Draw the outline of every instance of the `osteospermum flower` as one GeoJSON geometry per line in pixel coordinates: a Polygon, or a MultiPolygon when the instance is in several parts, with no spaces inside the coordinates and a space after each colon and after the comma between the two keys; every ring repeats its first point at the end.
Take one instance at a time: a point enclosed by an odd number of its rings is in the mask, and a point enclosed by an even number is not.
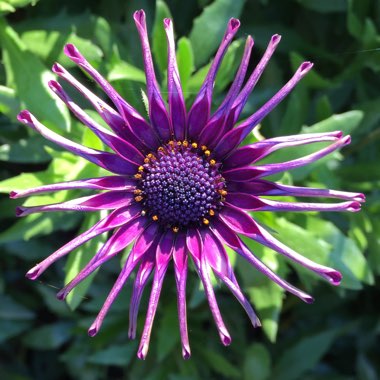
{"type": "Polygon", "coordinates": [[[365,197],[361,194],[323,189],[289,186],[262,179],[270,175],[309,164],[348,144],[351,139],[340,132],[304,134],[268,139],[244,146],[239,145],[272,109],[287,96],[313,65],[309,62],[302,63],[293,76],[272,98],[242,123],[236,124],[248,98],[280,41],[279,34],[272,37],[262,58],[243,86],[253,45],[252,37],[248,36],[241,63],[234,80],[222,104],[211,114],[211,106],[214,81],[224,55],[240,25],[237,19],[230,20],[221,43],[207,75],[189,111],[186,110],[176,59],[172,20],[164,19],[164,25],[168,42],[168,106],[164,101],[157,83],[148,38],[144,12],[140,10],[133,15],[141,39],[149,106],[149,122],[145,119],[113,89],[111,85],[98,73],[72,44],[65,45],[65,54],[99,84],[113,103],[113,108],[92,93],[58,64],[54,64],[53,71],[83,95],[94,107],[111,129],[102,127],[73,102],[57,81],[50,81],[49,86],[80,121],[94,132],[111,151],[94,150],[71,141],[53,132],[43,125],[26,109],[18,115],[19,121],[29,126],[48,139],[114,174],[110,176],[59,183],[11,193],[12,199],[66,189],[94,189],[100,193],[56,204],[17,208],[17,216],[24,216],[32,213],[68,210],[82,211],[113,210],[108,215],[34,267],[26,274],[29,279],[35,280],[53,263],[87,241],[101,234],[113,231],[112,235],[84,268],[58,294],[58,298],[64,299],[72,289],[102,265],[133,243],[130,253],[104,304],[89,331],[90,337],[97,334],[109,309],[134,269],[138,267],[134,283],[130,309],[129,337],[135,338],[137,314],[142,294],[153,272],[153,279],[146,319],[137,356],[143,360],[147,355],[152,326],[164,278],[171,260],[173,264],[177,289],[179,322],[183,357],[188,358],[190,354],[186,317],[186,282],[189,258],[193,261],[204,288],[222,343],[228,345],[231,339],[220,313],[209,274],[210,269],[231,291],[244,308],[254,327],[261,324],[239,286],[224,247],[229,246],[257,269],[281,287],[309,303],[313,300],[311,296],[289,284],[266,266],[241,240],[240,235],[248,237],[270,248],[321,276],[334,285],[338,285],[342,275],[335,270],[315,263],[299,254],[276,239],[251,216],[250,211],[358,211],[365,197]],[[302,158],[279,163],[259,164],[260,160],[279,149],[326,141],[328,146],[302,158]],[[307,203],[271,201],[270,196],[321,197],[346,200],[338,203],[307,203]]]}

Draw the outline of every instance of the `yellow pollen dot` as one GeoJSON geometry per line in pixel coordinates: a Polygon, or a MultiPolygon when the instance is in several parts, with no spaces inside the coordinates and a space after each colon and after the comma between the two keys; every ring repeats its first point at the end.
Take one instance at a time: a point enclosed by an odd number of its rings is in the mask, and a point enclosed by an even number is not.
{"type": "Polygon", "coordinates": [[[188,147],[188,143],[189,144],[187,140],[184,140],[182,143],[182,144],[184,147],[188,147]]]}
{"type": "Polygon", "coordinates": [[[158,221],[158,216],[157,215],[153,215],[152,218],[153,221],[158,221]]]}
{"type": "Polygon", "coordinates": [[[218,191],[221,196],[225,197],[227,195],[227,191],[225,190],[220,190],[218,191]]]}
{"type": "Polygon", "coordinates": [[[182,145],[182,142],[181,141],[177,141],[177,145],[180,146],[182,145]]]}
{"type": "MultiPolygon", "coordinates": [[[[146,156],[151,159],[152,158],[155,156],[151,153],[150,153],[146,156]]],[[[159,147],[159,149],[160,149],[160,148],[159,147]]]]}
{"type": "Polygon", "coordinates": [[[144,167],[143,166],[139,166],[138,170],[139,172],[143,172],[144,171],[144,167]]]}
{"type": "Polygon", "coordinates": [[[158,149],[159,152],[160,150],[160,152],[164,151],[164,149],[161,145],[158,149]]]}
{"type": "Polygon", "coordinates": [[[133,176],[137,179],[141,179],[142,177],[142,175],[138,173],[137,173],[133,176]]]}
{"type": "Polygon", "coordinates": [[[198,146],[198,144],[194,142],[194,143],[191,144],[194,149],[196,149],[198,146]]]}
{"type": "Polygon", "coordinates": [[[209,213],[210,216],[214,216],[215,214],[215,212],[212,208],[211,210],[210,208],[209,213]]]}
{"type": "Polygon", "coordinates": [[[209,224],[209,220],[205,218],[203,218],[202,222],[203,220],[203,224],[208,225],[209,224]]]}
{"type": "Polygon", "coordinates": [[[150,162],[149,158],[146,157],[144,160],[144,163],[148,164],[150,162]]]}
{"type": "Polygon", "coordinates": [[[142,193],[142,190],[138,189],[135,189],[134,192],[134,194],[138,195],[142,193]]]}
{"type": "Polygon", "coordinates": [[[216,163],[217,162],[213,159],[210,160],[210,165],[214,166],[216,163]]]}
{"type": "Polygon", "coordinates": [[[168,143],[168,145],[173,146],[174,145],[174,141],[170,140],[168,143]]]}
{"type": "Polygon", "coordinates": [[[172,228],[172,229],[174,233],[178,233],[179,231],[179,227],[176,226],[172,228]]]}
{"type": "Polygon", "coordinates": [[[204,153],[207,157],[210,156],[211,153],[210,150],[205,150],[204,153]]]}
{"type": "Polygon", "coordinates": [[[143,200],[143,197],[139,195],[140,196],[137,196],[134,198],[136,202],[139,202],[143,200]]]}
{"type": "Polygon", "coordinates": [[[202,151],[206,151],[207,150],[207,146],[203,145],[201,147],[202,151]]]}

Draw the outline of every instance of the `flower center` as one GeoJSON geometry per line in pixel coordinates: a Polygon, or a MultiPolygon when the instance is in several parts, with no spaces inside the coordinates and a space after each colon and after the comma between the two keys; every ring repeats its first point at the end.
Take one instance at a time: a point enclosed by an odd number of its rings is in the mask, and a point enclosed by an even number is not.
{"type": "Polygon", "coordinates": [[[226,194],[224,180],[219,171],[219,166],[214,159],[210,159],[211,152],[204,145],[199,149],[197,144],[184,141],[169,141],[169,143],[159,148],[155,154],[151,153],[146,156],[144,165],[139,168],[139,172],[134,176],[140,180],[136,192],[135,200],[142,202],[144,212],[150,215],[154,221],[158,222],[164,227],[171,228],[176,232],[181,228],[202,224],[208,225],[210,217],[214,216],[221,206],[226,194]]]}

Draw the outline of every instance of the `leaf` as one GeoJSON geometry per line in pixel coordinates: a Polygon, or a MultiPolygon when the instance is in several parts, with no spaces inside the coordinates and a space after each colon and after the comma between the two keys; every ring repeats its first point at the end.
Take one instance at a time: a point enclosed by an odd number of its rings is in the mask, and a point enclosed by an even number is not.
{"type": "Polygon", "coordinates": [[[256,343],[247,348],[245,352],[245,356],[243,368],[243,380],[252,380],[253,377],[256,380],[265,380],[270,378],[271,368],[271,358],[269,353],[263,344],[256,343]]]}
{"type": "Polygon", "coordinates": [[[132,65],[126,62],[122,61],[118,61],[112,65],[108,74],[108,80],[110,81],[129,80],[145,84],[146,80],[144,71],[143,71],[132,65]]]}
{"type": "Polygon", "coordinates": [[[34,313],[24,306],[18,303],[9,296],[0,294],[0,302],[1,306],[0,311],[0,320],[2,319],[16,321],[29,320],[34,318],[34,313]]]}
{"type": "Polygon", "coordinates": [[[34,329],[28,333],[24,335],[23,339],[23,343],[27,346],[35,349],[46,350],[57,349],[70,339],[71,333],[71,324],[62,322],[47,325],[34,329]]]}
{"type": "Polygon", "coordinates": [[[335,338],[338,332],[338,329],[332,329],[309,336],[299,337],[294,345],[289,347],[287,345],[286,349],[280,357],[273,370],[272,378],[282,380],[292,380],[297,379],[308,370],[314,368],[321,358],[328,350],[335,338]]]}
{"type": "Polygon", "coordinates": [[[15,117],[18,112],[20,108],[20,103],[18,99],[16,97],[15,91],[11,88],[4,86],[0,85],[0,112],[1,112],[7,115],[7,116],[11,118],[15,118],[15,117]]]}
{"type": "Polygon", "coordinates": [[[178,40],[176,57],[181,81],[181,84],[185,99],[188,97],[189,93],[187,92],[188,82],[194,70],[194,55],[190,41],[187,37],[183,37],[178,40]]]}
{"type": "Polygon", "coordinates": [[[178,324],[178,319],[176,311],[176,306],[173,302],[169,307],[165,309],[165,312],[160,320],[159,324],[160,323],[158,331],[157,349],[158,357],[158,361],[161,361],[167,357],[179,341],[179,335],[178,331],[173,331],[175,326],[178,324]]]}
{"type": "Polygon", "coordinates": [[[203,359],[207,364],[211,368],[216,372],[228,378],[240,378],[240,370],[235,366],[230,363],[225,357],[218,353],[209,349],[209,350],[202,348],[200,353],[203,357],[203,359]]]}
{"type": "Polygon", "coordinates": [[[354,110],[340,114],[336,114],[326,119],[311,126],[304,126],[301,131],[301,133],[321,133],[330,132],[338,130],[341,130],[345,135],[353,133],[360,124],[365,114],[362,111],[354,110]]]}
{"type": "Polygon", "coordinates": [[[194,24],[189,36],[195,55],[195,64],[198,68],[201,64],[205,64],[218,47],[223,36],[228,20],[232,17],[239,17],[241,13],[245,0],[216,0],[206,7],[205,7],[201,15],[194,20],[194,24]]]}
{"type": "Polygon", "coordinates": [[[311,10],[325,14],[326,13],[330,13],[345,12],[347,9],[347,0],[333,0],[335,1],[327,0],[320,0],[316,1],[312,0],[296,0],[303,6],[311,10]]]}
{"type": "Polygon", "coordinates": [[[26,7],[24,6],[30,5],[34,6],[39,0],[1,0],[0,3],[0,12],[5,13],[11,12],[15,12],[17,8],[26,7]]]}
{"type": "Polygon", "coordinates": [[[163,0],[156,0],[156,10],[152,34],[152,50],[155,61],[157,64],[159,69],[162,74],[167,70],[167,42],[165,30],[163,24],[163,18],[172,18],[169,8],[163,0]]]}
{"type": "Polygon", "coordinates": [[[137,346],[136,342],[131,342],[124,345],[113,345],[104,349],[100,350],[88,357],[87,361],[92,364],[108,366],[127,366],[131,361],[136,350],[137,346]]]}
{"type": "MultiPolygon", "coordinates": [[[[103,234],[87,242],[72,253],[69,257],[65,266],[65,284],[69,283],[90,260],[95,255],[106,240],[106,236],[103,234]]],[[[79,306],[83,299],[97,272],[95,272],[88,277],[74,288],[69,294],[66,299],[66,301],[71,310],[75,310],[79,306]]],[[[100,213],[89,213],[86,217],[82,224],[81,229],[77,232],[80,234],[88,229],[98,221],[100,220],[100,213]]]]}
{"type": "Polygon", "coordinates": [[[49,80],[55,79],[54,75],[48,71],[37,57],[28,51],[14,30],[6,24],[4,20],[0,20],[0,40],[3,46],[4,52],[4,64],[7,75],[7,80],[15,89],[18,96],[22,97],[22,106],[27,108],[38,117],[41,121],[54,130],[60,129],[65,130],[70,130],[70,118],[69,113],[63,103],[53,98],[48,88],[47,84],[49,80]]]}

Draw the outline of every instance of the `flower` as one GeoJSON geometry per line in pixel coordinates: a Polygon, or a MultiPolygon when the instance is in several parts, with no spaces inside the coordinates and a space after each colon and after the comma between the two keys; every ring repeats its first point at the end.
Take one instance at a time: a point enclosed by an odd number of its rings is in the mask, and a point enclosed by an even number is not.
{"type": "Polygon", "coordinates": [[[109,309],[133,270],[138,266],[131,298],[129,336],[135,338],[137,315],[142,294],[153,272],[153,279],[146,319],[137,356],[143,360],[148,352],[150,336],[162,286],[169,264],[173,262],[177,292],[179,322],[183,357],[190,358],[190,352],[186,316],[186,283],[189,257],[193,261],[204,288],[222,343],[228,345],[231,339],[220,313],[209,275],[210,269],[227,286],[244,308],[254,326],[260,326],[260,322],[237,282],[224,246],[230,247],[257,269],[280,286],[308,303],[313,301],[312,297],[283,280],[255,256],[241,239],[240,235],[253,239],[316,273],[335,285],[340,283],[341,275],[338,271],[315,263],[299,254],[276,239],[251,216],[250,211],[358,211],[364,199],[363,194],[323,189],[288,186],[261,178],[309,164],[348,144],[351,139],[340,132],[303,134],[262,140],[246,146],[239,146],[243,141],[270,111],[287,96],[301,79],[313,67],[311,62],[302,63],[293,76],[271,99],[243,122],[237,123],[243,107],[280,41],[279,34],[272,37],[262,58],[244,84],[253,43],[252,37],[248,36],[241,63],[235,78],[224,100],[215,112],[211,113],[213,86],[218,69],[225,53],[240,25],[237,19],[230,20],[219,48],[198,94],[190,110],[186,110],[176,59],[172,20],[164,19],[164,26],[168,42],[168,108],[165,103],[156,80],[147,32],[144,12],[140,10],[133,15],[141,40],[146,77],[149,123],[109,85],[72,44],[65,45],[64,53],[98,83],[113,103],[114,109],[92,93],[56,62],[52,68],[55,73],[71,85],[89,101],[111,129],[102,127],[73,102],[57,81],[50,81],[48,85],[80,121],[94,132],[110,151],[94,150],[71,141],[48,129],[26,110],[20,112],[18,120],[32,128],[48,139],[114,174],[109,176],[53,184],[11,193],[12,199],[69,189],[93,189],[101,193],[55,204],[17,208],[17,216],[23,216],[35,213],[67,210],[84,211],[113,210],[109,214],[31,269],[26,276],[34,281],[53,263],[84,243],[103,233],[115,231],[78,275],[58,293],[58,299],[64,299],[72,289],[103,264],[132,244],[130,253],[103,306],[89,330],[90,337],[97,334],[109,309]],[[278,149],[328,141],[328,146],[304,157],[280,163],[262,164],[257,163],[278,149]],[[336,198],[346,201],[337,203],[316,203],[282,202],[270,199],[271,196],[317,197],[336,198]]]}

